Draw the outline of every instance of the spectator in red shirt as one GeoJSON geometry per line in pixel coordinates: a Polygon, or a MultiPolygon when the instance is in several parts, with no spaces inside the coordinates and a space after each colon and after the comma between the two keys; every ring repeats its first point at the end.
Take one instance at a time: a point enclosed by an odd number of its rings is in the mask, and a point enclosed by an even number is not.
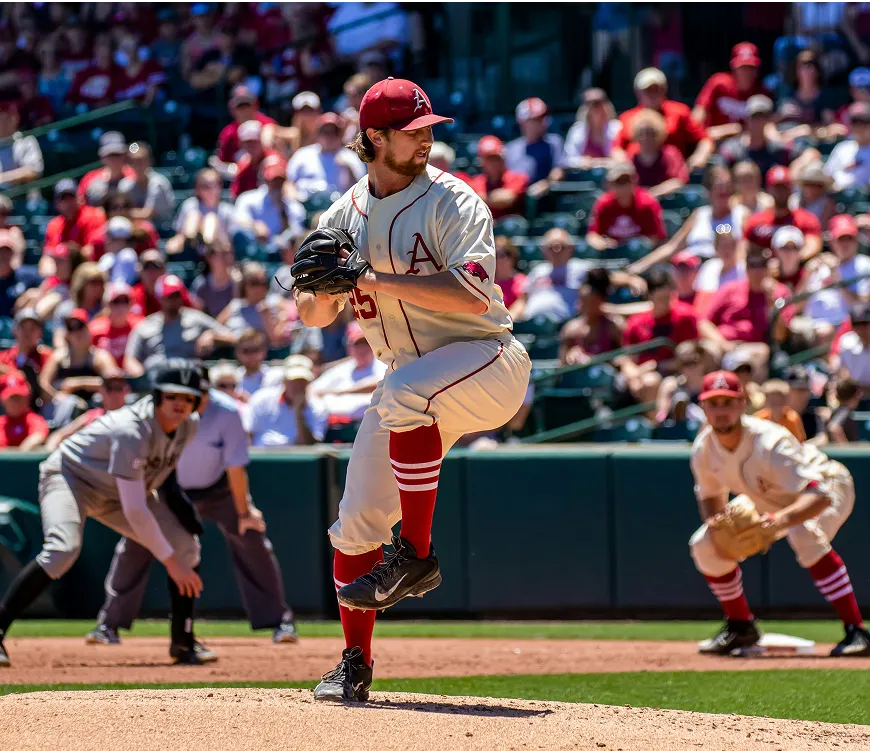
{"type": "Polygon", "coordinates": [[[115,102],[117,67],[113,61],[112,46],[111,38],[105,34],[97,37],[94,42],[94,62],[83,70],[77,73],[67,94],[67,101],[74,105],[85,105],[89,108],[95,109],[115,102]]]}
{"type": "Polygon", "coordinates": [[[107,287],[104,297],[104,301],[107,307],[107,312],[92,320],[88,325],[94,345],[109,352],[114,358],[119,367],[122,367],[124,353],[129,335],[135,325],[144,317],[131,312],[133,289],[125,283],[114,283],[107,287]]]}
{"type": "Polygon", "coordinates": [[[49,98],[37,93],[37,79],[35,74],[24,70],[20,75],[20,82],[19,89],[21,97],[18,106],[22,130],[29,130],[56,121],[54,106],[49,98]]]}
{"type": "Polygon", "coordinates": [[[237,169],[229,191],[235,199],[242,193],[251,190],[255,190],[258,186],[259,168],[265,158],[272,155],[279,156],[276,152],[270,149],[265,149],[262,144],[262,126],[259,121],[250,120],[240,126],[238,133],[243,153],[237,164],[237,169]]]}
{"type": "Polygon", "coordinates": [[[52,349],[42,343],[44,328],[42,319],[34,308],[23,308],[16,314],[12,331],[16,343],[8,349],[0,351],[0,375],[4,378],[11,373],[21,372],[31,386],[32,392],[31,405],[35,409],[41,405],[38,377],[52,353],[52,349]]]}
{"type": "Polygon", "coordinates": [[[505,308],[510,309],[521,294],[524,288],[526,276],[517,272],[517,264],[519,260],[519,251],[509,238],[501,235],[495,237],[495,254],[496,258],[495,275],[495,282],[501,289],[505,308]]]}
{"type": "Polygon", "coordinates": [[[672,257],[671,261],[674,271],[674,278],[678,301],[694,306],[696,295],[695,284],[701,264],[700,258],[689,251],[681,251],[672,257]]]}
{"type": "Polygon", "coordinates": [[[629,147],[627,154],[632,161],[637,171],[639,185],[649,190],[649,194],[657,198],[674,192],[687,183],[689,176],[683,156],[675,147],[666,143],[667,133],[664,119],[657,111],[647,109],[641,112],[634,118],[632,136],[634,141],[629,147]]]}
{"type": "Polygon", "coordinates": [[[69,178],[58,181],[54,189],[54,206],[59,214],[48,222],[44,238],[44,248],[52,248],[61,243],[73,242],[85,248],[85,256],[92,252],[91,244],[95,235],[101,230],[107,219],[102,208],[85,206],[79,197],[76,182],[69,178]]]}
{"type": "Polygon", "coordinates": [[[119,64],[115,79],[115,97],[117,101],[138,100],[145,106],[150,106],[154,99],[158,90],[166,81],[167,77],[160,64],[151,59],[142,59],[138,42],[136,36],[128,35],[119,41],[114,60],[119,64]]]}
{"type": "Polygon", "coordinates": [[[526,189],[529,182],[528,177],[524,174],[507,170],[505,166],[503,142],[497,136],[487,135],[479,140],[477,150],[481,166],[481,174],[467,180],[477,194],[482,198],[490,208],[493,218],[497,219],[510,214],[523,214],[526,189]]]}
{"type": "Polygon", "coordinates": [[[135,178],[135,172],[127,163],[128,146],[123,135],[115,130],[103,134],[99,140],[98,155],[103,166],[87,173],[82,178],[78,187],[78,193],[85,203],[91,206],[101,206],[109,192],[117,189],[122,179],[127,178],[135,178]]]}
{"type": "Polygon", "coordinates": [[[140,273],[140,282],[133,286],[132,302],[133,300],[132,312],[145,317],[161,310],[160,302],[155,293],[155,287],[158,279],[166,273],[166,265],[164,257],[159,250],[151,249],[143,253],[139,259],[141,268],[140,273]]]}
{"type": "Polygon", "coordinates": [[[31,451],[42,445],[50,432],[47,422],[33,411],[30,406],[31,390],[26,380],[10,376],[0,392],[0,400],[5,414],[0,417],[0,448],[17,448],[22,451],[31,451]]]}
{"type": "Polygon", "coordinates": [[[687,160],[687,168],[691,171],[697,167],[704,167],[713,151],[713,141],[708,137],[704,128],[692,119],[690,110],[687,105],[666,99],[667,87],[667,80],[663,72],[655,68],[648,68],[639,72],[635,78],[634,85],[639,105],[620,115],[620,121],[623,126],[617,145],[626,150],[631,142],[634,118],[644,109],[652,109],[658,112],[664,117],[668,134],[667,143],[676,147],[687,160]]]}
{"type": "Polygon", "coordinates": [[[789,204],[792,188],[790,173],[787,167],[775,166],[768,171],[766,179],[768,189],[774,200],[774,208],[754,214],[748,219],[744,229],[744,236],[753,244],[770,249],[772,237],[778,227],[790,225],[801,230],[805,238],[804,248],[801,252],[801,259],[805,261],[817,255],[822,249],[821,227],[818,218],[803,208],[790,209],[789,204]]]}
{"type": "Polygon", "coordinates": [[[234,173],[233,167],[244,154],[238,134],[239,129],[242,124],[249,121],[256,121],[265,126],[261,135],[267,143],[271,143],[271,137],[276,121],[259,111],[257,98],[249,88],[243,85],[239,85],[234,88],[229,104],[229,112],[234,120],[224,127],[219,135],[216,153],[210,160],[210,164],[225,177],[232,177],[234,173]]]}
{"type": "Polygon", "coordinates": [[[607,177],[609,190],[599,197],[592,208],[590,224],[586,239],[590,246],[600,251],[616,247],[632,238],[643,237],[656,244],[666,238],[661,206],[647,191],[637,186],[637,171],[632,163],[618,163],[608,170],[607,177]]]}
{"type": "Polygon", "coordinates": [[[707,81],[698,96],[692,114],[693,120],[709,129],[708,134],[717,141],[721,136],[734,134],[734,128],[727,131],[718,126],[741,123],[746,117],[746,102],[753,95],[765,93],[759,74],[760,59],[757,47],[750,42],[740,42],[733,47],[730,65],[731,72],[714,73],[707,81]]]}
{"type": "MultiPolygon", "coordinates": [[[[775,281],[770,272],[769,263],[772,256],[769,249],[750,251],[746,259],[747,278],[727,283],[715,293],[707,310],[706,318],[715,325],[723,338],[728,341],[766,344],[770,337],[770,313],[776,299],[791,297],[787,286],[775,281]]],[[[777,321],[784,326],[793,316],[793,308],[787,307],[777,321]]],[[[777,332],[773,332],[776,339],[782,338],[777,332]]]]}

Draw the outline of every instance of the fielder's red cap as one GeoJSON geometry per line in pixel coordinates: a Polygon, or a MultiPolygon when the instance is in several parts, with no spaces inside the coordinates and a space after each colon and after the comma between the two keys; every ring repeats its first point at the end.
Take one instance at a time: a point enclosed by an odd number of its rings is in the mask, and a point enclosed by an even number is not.
{"type": "Polygon", "coordinates": [[[704,378],[701,393],[698,400],[702,401],[719,396],[723,396],[735,398],[742,398],[744,395],[743,387],[737,375],[732,372],[720,370],[709,373],[704,378]]]}
{"type": "Polygon", "coordinates": [[[396,130],[408,131],[430,126],[440,123],[452,123],[453,119],[434,114],[428,97],[421,87],[409,80],[390,77],[373,85],[366,93],[360,106],[359,116],[360,128],[364,131],[369,128],[389,128],[396,130]]]}

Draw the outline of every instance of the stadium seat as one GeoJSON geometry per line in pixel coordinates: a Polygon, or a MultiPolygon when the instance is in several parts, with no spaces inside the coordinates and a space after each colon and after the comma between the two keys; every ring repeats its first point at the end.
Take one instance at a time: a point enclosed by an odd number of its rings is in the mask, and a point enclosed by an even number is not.
{"type": "Polygon", "coordinates": [[[8,317],[0,317],[0,349],[8,349],[15,344],[14,336],[12,332],[14,322],[12,318],[8,317]]]}
{"type": "Polygon", "coordinates": [[[332,444],[338,443],[347,444],[353,443],[360,426],[360,422],[352,422],[345,424],[334,424],[329,426],[325,434],[323,443],[332,444]]]}
{"type": "Polygon", "coordinates": [[[528,235],[529,229],[529,223],[524,217],[517,215],[509,215],[499,219],[494,222],[494,234],[497,236],[506,236],[511,237],[528,235]]]}
{"type": "Polygon", "coordinates": [[[672,419],[668,419],[653,429],[652,439],[658,441],[673,441],[686,442],[693,441],[696,434],[699,428],[699,424],[695,421],[691,420],[686,420],[679,422],[672,419]]]}
{"type": "Polygon", "coordinates": [[[556,389],[543,390],[535,400],[533,411],[540,430],[550,430],[593,417],[594,411],[589,399],[578,396],[571,393],[561,393],[556,389]]]}
{"type": "Polygon", "coordinates": [[[535,219],[530,223],[529,230],[529,234],[534,237],[542,236],[551,229],[556,228],[564,229],[571,235],[579,235],[581,231],[580,221],[573,214],[567,213],[559,213],[557,214],[548,214],[535,219]]]}
{"type": "Polygon", "coordinates": [[[532,359],[553,359],[559,356],[559,332],[562,324],[544,316],[537,316],[529,320],[514,322],[513,332],[517,339],[523,343],[532,359]]]}
{"type": "Polygon", "coordinates": [[[664,210],[671,210],[676,211],[684,217],[688,217],[692,210],[708,203],[706,191],[702,186],[688,185],[670,194],[659,198],[659,202],[664,210]]]}
{"type": "Polygon", "coordinates": [[[673,237],[675,233],[679,230],[683,223],[684,219],[678,211],[668,210],[662,212],[668,238],[673,237]]]}
{"type": "Polygon", "coordinates": [[[606,168],[602,167],[596,167],[591,169],[580,169],[568,168],[564,170],[563,180],[567,182],[574,182],[589,181],[600,187],[606,180],[606,168]]]}
{"type": "Polygon", "coordinates": [[[168,274],[174,274],[183,280],[189,288],[196,275],[198,263],[191,261],[169,261],[166,265],[166,270],[168,274]]]}
{"type": "Polygon", "coordinates": [[[859,441],[870,441],[870,412],[853,412],[852,417],[856,422],[858,437],[859,441]]]}
{"type": "Polygon", "coordinates": [[[581,390],[587,398],[592,397],[609,398],[612,394],[616,373],[612,366],[606,364],[593,366],[565,373],[560,376],[558,383],[558,389],[574,389],[581,390]]]}
{"type": "Polygon", "coordinates": [[[653,248],[648,241],[642,238],[633,238],[624,244],[613,248],[607,249],[601,253],[602,259],[613,261],[617,260],[632,263],[640,260],[646,256],[653,248]]]}

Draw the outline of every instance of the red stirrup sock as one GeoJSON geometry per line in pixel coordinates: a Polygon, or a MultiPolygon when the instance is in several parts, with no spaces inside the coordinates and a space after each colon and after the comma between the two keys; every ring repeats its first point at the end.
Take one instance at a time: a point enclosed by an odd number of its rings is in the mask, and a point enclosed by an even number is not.
{"type": "Polygon", "coordinates": [[[832,550],[809,569],[811,575],[819,591],[835,610],[837,614],[846,625],[852,625],[863,626],[863,621],[857,601],[855,597],[847,569],[842,559],[836,551],[832,550]]]}
{"type": "Polygon", "coordinates": [[[398,486],[402,513],[401,536],[413,545],[419,558],[426,558],[430,552],[431,531],[442,459],[442,444],[438,423],[403,432],[390,432],[389,449],[391,464],[398,486]]]}
{"type": "MultiPolygon", "coordinates": [[[[339,604],[340,617],[347,647],[361,647],[365,663],[371,666],[372,658],[371,651],[374,626],[377,611],[351,610],[339,604]]],[[[334,581],[336,590],[372,570],[374,566],[384,558],[382,546],[361,555],[351,556],[336,550],[334,558],[334,581]]]]}
{"type": "Polygon", "coordinates": [[[742,573],[739,566],[726,575],[717,577],[704,576],[713,594],[719,601],[728,620],[743,621],[753,620],[753,616],[745,596],[742,583],[742,573]]]}

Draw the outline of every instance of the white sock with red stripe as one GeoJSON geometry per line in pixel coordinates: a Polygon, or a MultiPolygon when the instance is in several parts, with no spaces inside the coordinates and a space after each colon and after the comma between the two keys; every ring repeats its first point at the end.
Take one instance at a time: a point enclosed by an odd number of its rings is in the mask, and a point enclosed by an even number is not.
{"type": "Polygon", "coordinates": [[[389,451],[391,464],[398,486],[402,513],[401,536],[415,547],[418,557],[424,558],[429,555],[432,525],[442,458],[442,444],[438,423],[428,426],[423,426],[410,431],[390,433],[389,451]]]}
{"type": "Polygon", "coordinates": [[[742,572],[738,565],[734,570],[723,576],[715,577],[704,575],[713,595],[719,600],[727,620],[742,621],[749,621],[754,619],[745,596],[742,583],[742,572]]]}
{"type": "Polygon", "coordinates": [[[848,573],[847,569],[842,559],[836,551],[832,550],[809,569],[811,575],[819,591],[832,606],[845,624],[863,626],[863,621],[848,573]]]}

